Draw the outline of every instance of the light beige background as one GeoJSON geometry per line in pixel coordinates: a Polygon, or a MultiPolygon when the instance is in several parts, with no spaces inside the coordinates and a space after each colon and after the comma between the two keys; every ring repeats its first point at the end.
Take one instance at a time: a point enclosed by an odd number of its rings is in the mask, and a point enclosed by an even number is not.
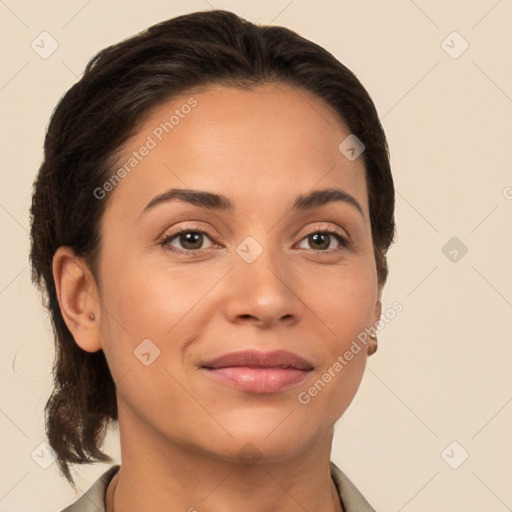
{"type": "MultiPolygon", "coordinates": [[[[0,371],[0,512],[58,511],[77,497],[53,465],[43,470],[30,456],[44,439],[43,408],[50,391],[53,342],[48,321],[31,284],[28,264],[28,213],[33,179],[40,163],[45,126],[58,99],[74,83],[93,53],[154,23],[176,15],[212,7],[230,9],[252,21],[284,25],[326,47],[357,74],[374,99],[389,139],[397,194],[398,239],[390,254],[390,278],[384,293],[384,310],[397,300],[405,308],[380,334],[380,351],[371,359],[360,391],[337,428],[332,458],[351,478],[379,512],[473,511],[500,512],[512,509],[512,339],[512,65],[512,0],[385,0],[306,0],[116,1],[83,0],[57,1],[0,0],[0,44],[3,62],[0,69],[1,149],[0,221],[2,240],[0,275],[1,344],[0,371]],[[49,32],[60,47],[44,60],[30,46],[43,30],[49,32]],[[454,236],[468,248],[466,254],[445,244],[454,236]],[[470,456],[457,470],[449,466],[458,464],[466,451],[470,456]],[[467,41],[469,48],[454,59],[467,41]]],[[[78,483],[83,492],[108,467],[100,464],[79,470],[78,483]]],[[[108,449],[118,460],[119,452],[115,432],[108,437],[108,449]]]]}

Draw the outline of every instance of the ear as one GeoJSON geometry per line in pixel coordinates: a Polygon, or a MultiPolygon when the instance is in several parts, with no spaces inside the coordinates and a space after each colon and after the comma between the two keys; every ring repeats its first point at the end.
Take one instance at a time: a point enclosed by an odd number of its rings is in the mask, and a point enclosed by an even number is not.
{"type": "Polygon", "coordinates": [[[95,352],[102,349],[99,325],[101,310],[98,289],[94,278],[83,258],[77,257],[71,248],[63,246],[58,248],[53,257],[53,273],[58,301],[63,318],[77,345],[87,352],[95,352]]]}

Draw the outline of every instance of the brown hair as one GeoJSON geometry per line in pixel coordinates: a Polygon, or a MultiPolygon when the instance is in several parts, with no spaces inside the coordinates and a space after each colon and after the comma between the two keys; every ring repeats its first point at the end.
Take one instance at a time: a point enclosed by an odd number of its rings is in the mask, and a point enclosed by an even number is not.
{"type": "Polygon", "coordinates": [[[323,48],[283,27],[255,25],[228,11],[214,10],[183,15],[160,23],[132,37],[102,50],[90,60],[81,79],[63,96],[52,115],[46,134],[43,161],[34,184],[31,212],[31,260],[33,281],[42,291],[51,316],[55,337],[54,389],[45,407],[47,439],[56,452],[58,465],[69,482],[74,485],[68,464],[111,460],[100,448],[109,422],[118,420],[114,383],[102,350],[91,354],[78,347],[64,321],[57,299],[51,261],[59,246],[68,246],[85,259],[96,277],[101,240],[100,221],[108,200],[98,200],[93,191],[106,182],[114,171],[115,156],[150,111],[169,99],[190,89],[215,84],[244,87],[271,82],[282,83],[310,91],[335,110],[351,132],[365,144],[364,157],[374,252],[379,284],[384,285],[388,272],[386,253],[395,235],[394,210],[395,197],[386,138],[371,98],[354,74],[323,48]]]}

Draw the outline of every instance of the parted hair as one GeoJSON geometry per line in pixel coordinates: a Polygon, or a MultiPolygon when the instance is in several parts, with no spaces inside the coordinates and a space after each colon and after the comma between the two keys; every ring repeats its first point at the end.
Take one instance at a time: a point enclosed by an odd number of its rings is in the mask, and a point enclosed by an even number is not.
{"type": "Polygon", "coordinates": [[[373,245],[379,284],[383,287],[388,275],[386,254],[395,236],[394,206],[395,198],[387,141],[374,104],[364,87],[353,73],[324,48],[283,27],[253,24],[228,11],[212,10],[183,15],[157,24],[131,37],[100,51],[88,63],[82,76],[61,98],[52,115],[46,131],[43,160],[34,182],[31,208],[30,255],[33,282],[39,289],[51,318],[55,341],[55,359],[53,369],[53,389],[45,408],[46,431],[49,443],[56,453],[58,466],[70,484],[75,486],[69,465],[113,460],[101,450],[109,422],[117,423],[118,417],[114,383],[102,350],[92,353],[81,350],[66,325],[58,303],[52,267],[53,256],[60,246],[69,246],[86,261],[96,279],[101,248],[100,222],[109,198],[98,200],[93,191],[106,182],[115,170],[116,155],[131,136],[135,134],[143,119],[157,107],[188,90],[216,85],[247,88],[268,83],[284,84],[313,93],[333,109],[346,126],[366,147],[360,158],[364,159],[373,245]]]}

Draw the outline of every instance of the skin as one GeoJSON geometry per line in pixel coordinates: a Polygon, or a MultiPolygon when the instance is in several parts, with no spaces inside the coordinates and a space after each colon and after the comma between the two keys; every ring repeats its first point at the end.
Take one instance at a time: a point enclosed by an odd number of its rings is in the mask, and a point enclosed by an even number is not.
{"type": "MultiPolygon", "coordinates": [[[[283,85],[269,84],[246,90],[216,86],[192,94],[199,104],[111,191],[101,227],[103,242],[97,279],[69,247],[60,247],[54,257],[54,272],[62,313],[79,347],[91,352],[103,349],[117,387],[122,463],[115,490],[115,509],[119,512],[176,510],[261,512],[266,511],[343,510],[328,469],[335,423],[353,400],[364,371],[368,351],[362,349],[306,406],[298,402],[298,393],[308,390],[366,328],[375,325],[381,314],[381,289],[378,282],[372,244],[364,163],[362,157],[350,162],[337,148],[350,132],[326,103],[309,93],[283,85]],[[276,394],[247,393],[214,380],[200,367],[201,362],[240,349],[272,350],[285,349],[308,359],[315,367],[305,380],[276,394]],[[232,212],[217,211],[180,201],[165,202],[141,214],[151,199],[171,188],[193,189],[226,195],[235,205],[232,212]],[[358,201],[363,213],[341,200],[303,212],[290,209],[297,195],[328,188],[340,188],[358,201]],[[134,349],[147,338],[160,349],[160,356],[146,367],[134,356],[134,349]],[[252,264],[240,257],[235,248],[249,235],[264,249],[252,264]],[[206,230],[210,233],[191,246],[178,237],[162,245],[162,239],[179,229],[206,230]],[[333,235],[318,249],[310,235],[334,228],[351,240],[346,248],[333,235]],[[239,455],[251,443],[259,458],[254,465],[244,464],[239,455]],[[170,248],[196,250],[192,255],[173,252],[170,248]]],[[[192,93],[175,98],[152,112],[119,157],[120,165],[145,143],[155,127],[190,98],[192,93]]]]}

